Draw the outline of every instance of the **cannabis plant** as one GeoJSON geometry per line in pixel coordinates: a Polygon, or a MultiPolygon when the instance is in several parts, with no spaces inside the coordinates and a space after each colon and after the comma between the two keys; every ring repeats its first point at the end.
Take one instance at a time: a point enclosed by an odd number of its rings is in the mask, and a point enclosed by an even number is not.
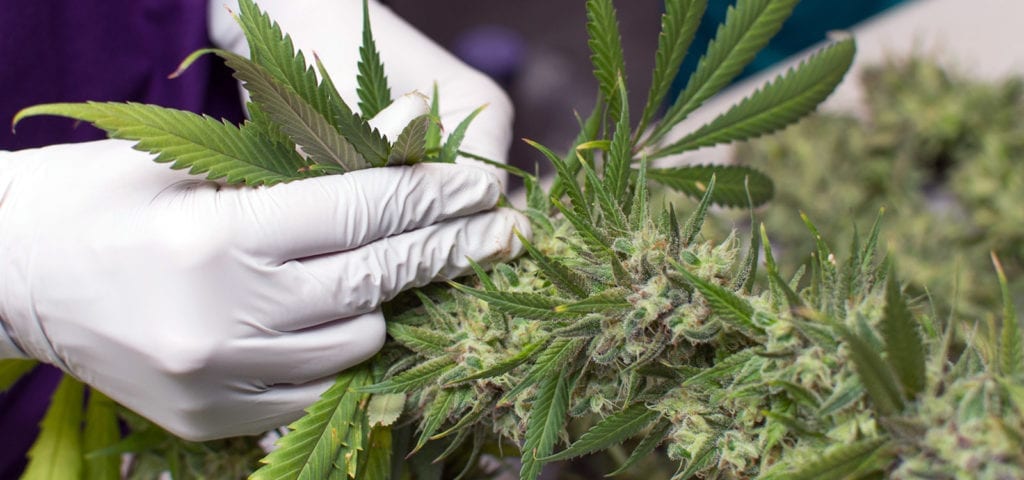
{"type": "MultiPolygon", "coordinates": [[[[966,73],[944,68],[927,58],[900,59],[865,69],[861,81],[865,87],[865,108],[861,117],[828,113],[815,114],[782,133],[741,145],[735,157],[738,162],[771,171],[785,171],[789,174],[775,178],[778,193],[764,212],[765,223],[772,226],[780,263],[790,265],[805,263],[814,241],[801,233],[802,222],[797,211],[804,211],[835,238],[849,238],[855,226],[870,223],[880,209],[885,208],[886,225],[892,253],[898,257],[911,293],[929,296],[942,310],[955,306],[961,315],[978,318],[1000,304],[998,283],[991,273],[989,251],[999,251],[1019,306],[1024,299],[1024,210],[1018,207],[1024,200],[1024,171],[1019,167],[1024,150],[1024,81],[1020,78],[983,81],[970,78],[966,73]]],[[[732,215],[717,230],[728,232],[736,215],[732,215]]],[[[844,253],[846,245],[835,246],[844,253]]]]}
{"type": "MultiPolygon", "coordinates": [[[[474,263],[477,276],[413,292],[388,304],[390,341],[376,358],[340,374],[336,382],[280,440],[251,478],[437,478],[472,475],[478,479],[481,453],[518,457],[520,479],[536,479],[544,464],[631,447],[611,473],[625,473],[646,456],[660,455],[679,467],[673,478],[871,478],[886,474],[934,478],[1022,473],[1013,447],[1021,438],[1021,338],[1010,302],[1004,310],[1002,334],[962,344],[955,321],[945,325],[911,310],[888,261],[877,260],[878,222],[862,246],[855,237],[851,257],[841,263],[808,219],[815,247],[808,286],[799,289],[802,269],[787,280],[774,260],[764,226],[745,245],[733,234],[716,243],[700,234],[711,205],[755,206],[772,196],[772,183],[756,169],[732,166],[653,167],[651,161],[703,147],[752,138],[785,127],[814,109],[842,79],[855,53],[852,39],[838,40],[755,92],[711,122],[677,139],[667,139],[671,129],[737,76],[789,16],[797,0],[738,0],[680,95],[654,120],[706,7],[703,0],[667,0],[651,89],[642,112],[631,115],[620,39],[612,0],[587,0],[587,25],[601,99],[566,156],[530,142],[558,173],[549,190],[528,173],[504,166],[524,178],[534,238],[520,238],[529,256],[487,271],[474,263]],[[686,216],[650,202],[649,181],[699,197],[699,204],[686,216]],[[768,286],[755,285],[759,256],[764,255],[768,286]],[[970,446],[948,444],[949,431],[970,446]],[[999,438],[986,434],[991,427],[1003,428],[999,438]]],[[[264,185],[363,168],[470,157],[489,162],[459,148],[471,115],[442,141],[435,94],[430,115],[414,120],[392,144],[364,120],[391,100],[367,20],[360,66],[360,113],[345,105],[322,68],[312,69],[276,25],[249,0],[242,0],[239,19],[250,42],[251,60],[217,50],[199,52],[221,55],[251,93],[250,119],[240,126],[149,105],[99,103],[46,105],[28,108],[15,119],[50,113],[85,120],[177,167],[230,183],[264,185]]],[[[81,432],[81,385],[69,379],[59,388],[31,457],[30,474],[46,462],[68,469],[111,453],[161,450],[174,474],[184,477],[198,473],[210,447],[182,444],[133,417],[137,432],[119,442],[109,435],[114,415],[89,416],[81,432]],[[61,457],[47,457],[60,444],[61,457]]]]}

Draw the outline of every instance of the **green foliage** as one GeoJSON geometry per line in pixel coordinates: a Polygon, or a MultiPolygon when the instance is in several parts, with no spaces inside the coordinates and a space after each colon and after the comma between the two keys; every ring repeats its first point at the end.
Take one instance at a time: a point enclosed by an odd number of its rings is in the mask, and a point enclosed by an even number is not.
{"type": "Polygon", "coordinates": [[[84,476],[85,480],[116,480],[121,478],[120,472],[121,460],[118,455],[90,455],[90,453],[112,446],[120,440],[120,426],[118,420],[116,403],[101,393],[94,389],[89,391],[89,398],[85,413],[82,437],[82,448],[85,455],[84,476]]]}
{"type": "Polygon", "coordinates": [[[730,165],[700,165],[694,166],[649,169],[646,174],[649,179],[694,198],[702,198],[707,192],[707,186],[713,175],[716,179],[716,187],[711,199],[715,204],[733,207],[747,206],[747,192],[755,206],[762,205],[771,199],[774,193],[773,181],[762,172],[749,167],[730,165]]]}
{"type": "Polygon", "coordinates": [[[0,392],[6,391],[13,385],[23,376],[27,374],[34,369],[37,364],[35,360],[21,359],[4,359],[0,361],[0,392]]]}
{"type": "Polygon", "coordinates": [[[376,46],[370,26],[370,20],[367,0],[363,0],[363,37],[359,52],[360,58],[358,63],[357,90],[361,115],[366,118],[372,118],[391,103],[391,93],[387,81],[382,60],[376,46]]]}
{"type": "Polygon", "coordinates": [[[796,5],[797,0],[739,0],[734,7],[730,7],[724,24],[720,26],[705,55],[701,57],[697,68],[691,76],[685,88],[665,113],[665,120],[650,134],[649,141],[659,141],[673,125],[679,123],[715,93],[730,83],[768,42],[781,27],[796,5]]]}
{"type": "Polygon", "coordinates": [[[656,52],[652,84],[637,132],[642,132],[661,106],[693,40],[707,6],[707,0],[670,0],[665,2],[666,11],[662,18],[660,35],[656,52]]]}
{"type": "MultiPolygon", "coordinates": [[[[608,462],[600,471],[630,471],[652,456],[675,466],[673,478],[813,478],[831,474],[855,478],[1015,478],[1022,475],[1021,440],[1024,436],[1024,391],[1018,371],[1022,344],[1006,275],[1002,326],[970,338],[962,333],[975,327],[928,315],[897,282],[889,261],[877,258],[878,221],[863,246],[853,234],[848,255],[832,249],[809,218],[829,223],[837,211],[804,215],[798,230],[772,233],[777,238],[799,230],[813,261],[789,274],[788,242],[774,254],[765,228],[752,232],[747,246],[734,234],[714,236],[711,204],[753,206],[772,196],[772,183],[754,169],[727,166],[656,168],[647,163],[668,148],[657,145],[675,125],[733,79],[778,29],[796,2],[792,0],[739,0],[680,97],[657,126],[631,130],[614,9],[611,0],[589,0],[588,29],[602,100],[565,157],[531,142],[556,168],[557,183],[545,192],[532,175],[528,213],[536,224],[524,258],[495,266],[493,275],[470,261],[478,276],[404,295],[388,305],[390,341],[374,360],[348,371],[281,440],[253,478],[431,479],[452,476],[455,463],[463,476],[475,475],[480,452],[521,457],[520,479],[537,479],[547,462],[588,454],[608,462]],[[673,207],[650,201],[649,179],[702,199],[682,223],[673,207]],[[764,250],[766,287],[754,279],[757,253],[764,250]]],[[[340,100],[328,78],[320,82],[276,26],[249,1],[243,1],[241,21],[254,44],[252,63],[229,57],[241,77],[256,90],[250,123],[224,132],[291,153],[298,144],[310,158],[291,155],[299,168],[278,172],[279,181],[340,171],[339,136],[370,165],[430,160],[454,161],[477,109],[441,142],[436,91],[429,116],[414,120],[391,146],[340,100]],[[311,142],[322,147],[315,156],[305,145],[311,142]]],[[[762,88],[725,114],[681,141],[685,148],[745,138],[780,128],[813,109],[844,74],[854,47],[851,41],[841,41],[762,88]]],[[[655,83],[639,123],[649,122],[668,73],[680,60],[705,3],[672,1],[667,5],[655,83]]],[[[141,425],[132,436],[99,452],[161,450],[161,467],[179,476],[189,472],[198,448],[141,425]]],[[[27,111],[81,114],[121,135],[129,132],[167,160],[181,161],[139,127],[96,106],[59,106],[27,111]]],[[[364,36],[361,110],[381,98],[383,74],[371,35],[364,36]]],[[[214,137],[196,140],[179,151],[186,157],[225,140],[214,137]]],[[[134,121],[150,107],[128,106],[115,112],[134,121]]],[[[207,121],[173,116],[165,130],[207,121]]],[[[275,181],[236,173],[230,177],[251,183],[275,181]]],[[[220,159],[207,170],[229,171],[220,159]]]]}
{"type": "Polygon", "coordinates": [[[96,126],[107,131],[111,137],[138,141],[135,148],[155,154],[157,162],[171,162],[171,168],[180,169],[188,168],[191,174],[205,174],[209,180],[223,179],[229,183],[244,183],[250,185],[273,184],[308,175],[309,164],[293,150],[284,145],[270,142],[249,125],[244,125],[240,128],[225,122],[187,112],[149,105],[89,102],[84,104],[52,104],[30,107],[21,111],[15,118],[15,123],[26,117],[37,115],[58,115],[91,122],[96,126]]]}
{"type": "Polygon", "coordinates": [[[676,154],[706,146],[748,139],[775,131],[789,125],[814,110],[837,86],[852,63],[856,46],[851,38],[830,45],[743,100],[708,124],[665,147],[660,149],[652,158],[676,154]]]}
{"type": "Polygon", "coordinates": [[[79,478],[83,471],[82,433],[81,429],[83,413],[82,409],[84,390],[84,385],[70,376],[65,376],[61,381],[51,400],[51,405],[41,423],[39,436],[28,453],[28,464],[21,478],[25,480],[46,480],[58,478],[79,478]]]}
{"type": "Polygon", "coordinates": [[[307,409],[307,415],[289,426],[291,432],[280,439],[275,450],[260,462],[265,465],[251,475],[251,479],[310,479],[333,478],[338,468],[343,477],[356,478],[355,473],[356,460],[365,448],[365,440],[361,430],[365,421],[366,395],[355,390],[371,382],[371,375],[367,366],[352,368],[341,374],[337,382],[322,395],[321,399],[307,409]]]}

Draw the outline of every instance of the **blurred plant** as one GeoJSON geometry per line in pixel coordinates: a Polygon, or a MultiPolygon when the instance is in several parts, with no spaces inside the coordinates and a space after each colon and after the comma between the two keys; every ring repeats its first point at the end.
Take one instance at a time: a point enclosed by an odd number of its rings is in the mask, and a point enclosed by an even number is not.
{"type": "MultiPolygon", "coordinates": [[[[738,162],[788,174],[776,176],[777,194],[763,213],[774,231],[781,264],[792,265],[806,263],[815,242],[799,232],[803,224],[797,212],[802,210],[835,238],[849,238],[857,225],[869,224],[880,209],[884,207],[889,249],[899,262],[914,295],[929,294],[939,309],[954,306],[963,314],[977,317],[999,303],[998,289],[989,267],[989,251],[1001,252],[1017,304],[1024,302],[1024,194],[1024,122],[1024,79],[1012,78],[998,82],[973,80],[962,74],[953,73],[924,58],[911,58],[866,69],[863,79],[868,106],[865,119],[826,113],[814,115],[776,136],[740,145],[735,156],[738,162]]],[[[845,252],[845,245],[837,245],[839,252],[845,252]]]]}

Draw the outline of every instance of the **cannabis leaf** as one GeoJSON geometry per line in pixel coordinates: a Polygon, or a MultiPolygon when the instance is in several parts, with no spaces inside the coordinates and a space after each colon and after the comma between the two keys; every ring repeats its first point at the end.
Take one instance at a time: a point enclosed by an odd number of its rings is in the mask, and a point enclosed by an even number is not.
{"type": "Polygon", "coordinates": [[[390,104],[392,100],[390,90],[384,70],[384,66],[377,50],[370,25],[368,1],[363,0],[363,37],[359,52],[360,58],[358,63],[357,92],[360,100],[359,107],[363,117],[370,118],[374,116],[390,104]]]}
{"type": "Polygon", "coordinates": [[[715,191],[711,199],[715,204],[732,207],[740,207],[747,206],[747,191],[754,206],[762,205],[771,199],[774,194],[774,184],[768,176],[753,168],[735,165],[697,165],[693,166],[666,168],[652,168],[647,170],[646,174],[649,179],[698,199],[706,193],[708,184],[712,176],[716,177],[715,191]]]}
{"type": "Polygon", "coordinates": [[[625,67],[621,39],[619,32],[616,12],[611,0],[588,0],[586,4],[587,21],[588,44],[592,53],[591,58],[601,94],[608,100],[610,113],[613,119],[619,119],[622,110],[626,103],[626,98],[620,94],[617,81],[625,76],[625,67]]]}
{"type": "Polygon", "coordinates": [[[887,278],[885,313],[882,319],[881,329],[884,337],[888,361],[900,382],[907,397],[914,398],[925,388],[925,349],[915,321],[901,291],[894,268],[890,268],[887,278]]]}
{"type": "Polygon", "coordinates": [[[527,424],[520,475],[520,480],[533,480],[538,477],[543,464],[541,459],[551,453],[560,433],[564,429],[569,402],[569,394],[575,384],[575,379],[568,378],[563,372],[553,371],[542,379],[527,420],[527,424]]]}
{"type": "Polygon", "coordinates": [[[665,14],[662,15],[661,26],[655,58],[655,65],[650,89],[640,122],[637,128],[637,132],[643,132],[649,122],[660,108],[684,59],[696,33],[707,6],[707,0],[666,0],[665,5],[665,14]]]}
{"type": "Polygon", "coordinates": [[[277,448],[261,461],[265,465],[251,475],[252,480],[271,479],[315,479],[330,478],[334,469],[347,464],[337,460],[361,448],[361,439],[348,434],[361,428],[364,415],[361,410],[365,395],[354,391],[359,387],[371,383],[369,367],[365,365],[351,368],[339,375],[338,379],[313,405],[306,409],[307,415],[289,426],[290,432],[277,441],[277,448]],[[358,440],[354,443],[346,443],[346,440],[358,440]]]}
{"type": "Polygon", "coordinates": [[[552,461],[563,460],[584,455],[616,445],[635,435],[655,421],[660,417],[660,413],[641,404],[634,404],[619,412],[605,418],[585,433],[574,443],[568,448],[556,454],[543,458],[544,461],[552,461]]]}
{"type": "Polygon", "coordinates": [[[120,439],[121,435],[116,403],[97,390],[90,389],[88,402],[85,412],[82,446],[82,450],[85,455],[85,472],[84,479],[89,480],[116,480],[120,478],[121,457],[117,455],[90,455],[90,453],[115,445],[120,439]]]}
{"type": "Polygon", "coordinates": [[[666,112],[663,119],[648,138],[648,143],[659,140],[672,127],[684,119],[712,95],[731,82],[780,29],[783,23],[790,15],[798,0],[739,0],[735,6],[730,6],[724,24],[720,26],[705,55],[701,57],[696,70],[690,77],[685,88],[666,112]]]}
{"type": "Polygon", "coordinates": [[[34,369],[37,364],[35,360],[21,359],[4,359],[0,361],[0,392],[5,391],[15,384],[21,377],[34,369]]]}
{"type": "Polygon", "coordinates": [[[842,79],[852,63],[855,51],[855,44],[851,38],[835,43],[821,50],[741,101],[709,123],[679,140],[652,153],[651,158],[658,158],[712,145],[748,139],[778,130],[796,121],[812,111],[832,92],[842,79]]]}
{"type": "Polygon", "coordinates": [[[28,453],[28,464],[20,479],[24,480],[47,480],[59,478],[79,479],[83,471],[83,459],[81,426],[84,385],[70,376],[64,376],[53,395],[50,405],[41,423],[39,436],[28,453]]]}
{"type": "Polygon", "coordinates": [[[294,151],[280,144],[270,142],[246,124],[240,128],[226,122],[188,112],[155,106],[132,103],[110,103],[89,102],[81,104],[63,103],[39,105],[27,108],[19,112],[14,119],[15,124],[28,117],[39,115],[57,115],[90,122],[107,132],[111,137],[137,141],[136,149],[155,154],[156,162],[172,162],[171,168],[179,169],[189,168],[191,174],[206,174],[209,180],[224,179],[228,184],[269,185],[295,179],[303,175],[310,165],[294,151]]]}

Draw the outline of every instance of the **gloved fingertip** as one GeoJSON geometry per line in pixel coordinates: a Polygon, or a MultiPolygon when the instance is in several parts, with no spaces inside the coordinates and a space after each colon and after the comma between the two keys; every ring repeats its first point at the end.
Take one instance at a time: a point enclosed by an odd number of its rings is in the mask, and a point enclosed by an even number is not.
{"type": "Polygon", "coordinates": [[[369,124],[376,129],[390,141],[394,142],[411,121],[430,112],[429,99],[423,94],[417,91],[413,91],[396,99],[387,107],[382,110],[369,120],[369,124]]]}

